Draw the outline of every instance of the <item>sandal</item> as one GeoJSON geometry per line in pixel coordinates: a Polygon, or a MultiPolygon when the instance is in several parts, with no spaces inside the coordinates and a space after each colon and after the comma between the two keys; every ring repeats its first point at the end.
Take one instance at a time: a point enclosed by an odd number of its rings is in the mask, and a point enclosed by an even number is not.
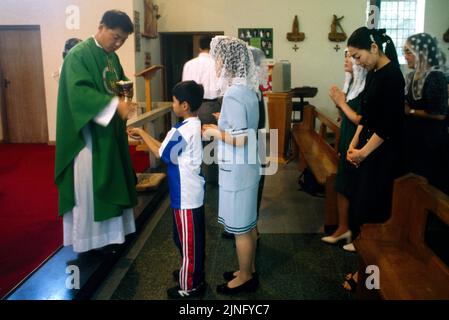
{"type": "Polygon", "coordinates": [[[345,276],[345,280],[343,284],[343,288],[346,290],[351,292],[352,293],[356,292],[357,285],[357,281],[354,278],[354,274],[350,273],[345,276]],[[347,284],[346,288],[345,285],[345,284],[347,284]],[[347,288],[348,287],[350,288],[347,288]]]}

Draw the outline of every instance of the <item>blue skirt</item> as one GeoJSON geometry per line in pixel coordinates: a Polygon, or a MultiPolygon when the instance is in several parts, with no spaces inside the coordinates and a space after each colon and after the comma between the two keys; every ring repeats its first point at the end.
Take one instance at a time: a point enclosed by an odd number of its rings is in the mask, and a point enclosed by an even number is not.
{"type": "Polygon", "coordinates": [[[248,232],[257,225],[257,205],[258,185],[243,190],[235,191],[230,191],[219,188],[219,213],[218,222],[224,226],[225,231],[234,234],[243,234],[248,232]]]}

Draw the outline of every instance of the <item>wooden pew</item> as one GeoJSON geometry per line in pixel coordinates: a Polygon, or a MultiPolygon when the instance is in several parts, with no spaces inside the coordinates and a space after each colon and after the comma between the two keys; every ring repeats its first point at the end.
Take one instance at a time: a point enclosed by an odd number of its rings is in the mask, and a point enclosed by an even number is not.
{"type": "Polygon", "coordinates": [[[298,167],[301,172],[307,167],[312,171],[318,183],[325,187],[325,227],[334,226],[338,224],[338,219],[336,193],[334,188],[335,178],[338,162],[338,145],[340,137],[340,131],[339,127],[324,115],[317,111],[315,107],[311,105],[304,106],[302,122],[294,125],[292,129],[293,145],[293,153],[295,157],[299,155],[299,160],[298,167]],[[332,132],[335,139],[334,144],[332,147],[327,140],[328,131],[332,132]],[[319,131],[315,130],[317,119],[320,124],[319,131]]]}
{"type": "MultiPolygon", "coordinates": [[[[434,219],[438,218],[442,225],[449,226],[449,197],[427,183],[425,179],[416,175],[410,174],[395,180],[393,196],[392,217],[384,224],[367,224],[362,227],[360,236],[355,240],[355,245],[360,256],[360,264],[357,294],[359,298],[406,299],[449,299],[449,255],[447,251],[449,243],[441,243],[439,247],[445,254],[446,263],[430,249],[425,240],[429,236],[426,232],[426,225],[428,217],[434,219]],[[365,283],[367,265],[376,265],[379,269],[379,290],[367,290],[365,283]]],[[[448,238],[448,233],[444,231],[443,240],[448,238]]],[[[439,231],[440,239],[443,233],[439,231]]]]}

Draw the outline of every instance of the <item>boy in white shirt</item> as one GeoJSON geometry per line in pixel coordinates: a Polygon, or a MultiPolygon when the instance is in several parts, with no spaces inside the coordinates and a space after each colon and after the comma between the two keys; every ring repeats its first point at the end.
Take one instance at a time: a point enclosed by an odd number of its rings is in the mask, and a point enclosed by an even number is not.
{"type": "Polygon", "coordinates": [[[177,84],[173,89],[173,109],[176,115],[184,120],[170,130],[162,143],[158,141],[139,128],[128,128],[128,134],[132,137],[141,137],[155,156],[160,157],[167,165],[167,170],[174,227],[174,239],[182,257],[182,265],[180,270],[175,270],[173,274],[180,284],[167,290],[169,298],[185,298],[199,295],[205,292],[206,285],[204,279],[205,240],[204,205],[204,179],[201,175],[202,149],[201,132],[201,123],[197,116],[197,112],[203,100],[204,90],[202,86],[193,81],[185,81],[177,84]]]}

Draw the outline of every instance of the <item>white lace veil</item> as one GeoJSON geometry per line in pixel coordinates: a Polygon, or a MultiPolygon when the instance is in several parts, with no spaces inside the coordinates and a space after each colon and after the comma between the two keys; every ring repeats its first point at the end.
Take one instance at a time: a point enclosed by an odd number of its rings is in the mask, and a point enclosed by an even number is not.
{"type": "Polygon", "coordinates": [[[366,77],[368,72],[368,70],[357,64],[356,65],[355,59],[351,58],[353,71],[353,81],[351,86],[346,96],[346,100],[349,101],[354,99],[364,90],[366,81],[366,77]]]}
{"type": "MultiPolygon", "coordinates": [[[[366,78],[368,71],[364,68],[357,64],[356,65],[355,59],[351,58],[352,66],[353,73],[345,72],[345,81],[344,86],[342,91],[346,94],[346,102],[354,99],[363,91],[365,86],[366,78]],[[350,83],[352,79],[352,84],[350,83]]],[[[346,48],[345,55],[347,51],[346,48]]]]}
{"type": "Polygon", "coordinates": [[[220,91],[224,95],[227,90],[231,85],[238,84],[247,86],[256,92],[258,92],[259,84],[256,73],[256,69],[253,57],[247,44],[242,40],[225,36],[217,36],[212,39],[210,47],[210,56],[215,60],[218,67],[217,70],[218,83],[220,91]]]}
{"type": "Polygon", "coordinates": [[[444,72],[444,56],[438,47],[438,43],[437,39],[426,33],[420,33],[410,36],[407,40],[404,48],[409,50],[415,57],[415,62],[414,71],[408,74],[406,78],[406,82],[405,93],[408,94],[410,82],[412,86],[412,92],[414,100],[418,100],[422,98],[422,93],[426,78],[433,71],[437,71],[444,72]]]}

